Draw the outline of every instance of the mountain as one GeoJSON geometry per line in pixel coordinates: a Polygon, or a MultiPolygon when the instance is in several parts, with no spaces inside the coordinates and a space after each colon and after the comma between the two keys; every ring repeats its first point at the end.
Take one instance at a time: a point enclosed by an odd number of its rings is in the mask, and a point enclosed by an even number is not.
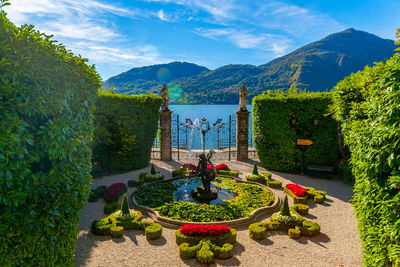
{"type": "Polygon", "coordinates": [[[129,71],[113,77],[106,81],[107,86],[113,85],[119,93],[138,94],[150,91],[158,93],[163,83],[167,83],[169,88],[170,96],[177,103],[213,103],[236,104],[238,100],[238,89],[243,83],[248,89],[250,99],[266,90],[283,89],[291,88],[291,86],[309,91],[324,91],[329,90],[339,81],[353,72],[363,69],[367,65],[390,58],[394,52],[395,46],[393,40],[384,39],[369,33],[353,29],[349,29],[341,32],[332,34],[320,40],[302,47],[284,56],[273,60],[266,64],[258,66],[248,65],[228,65],[212,70],[193,64],[182,62],[175,62],[168,64],[150,66],[139,68],[134,68],[129,71]]]}
{"type": "Polygon", "coordinates": [[[206,67],[199,66],[193,63],[181,62],[170,62],[172,63],[154,65],[136,68],[133,68],[116,76],[112,77],[105,82],[106,87],[114,86],[117,92],[129,94],[141,94],[146,93],[155,87],[159,90],[162,85],[178,79],[197,75],[209,71],[206,67]]]}

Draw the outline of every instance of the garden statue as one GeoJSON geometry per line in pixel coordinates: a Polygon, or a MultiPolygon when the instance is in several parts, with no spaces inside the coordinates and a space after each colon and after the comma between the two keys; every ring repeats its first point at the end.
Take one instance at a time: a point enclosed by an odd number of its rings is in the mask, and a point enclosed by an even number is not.
{"type": "Polygon", "coordinates": [[[245,86],[242,84],[240,88],[239,99],[239,109],[243,111],[247,110],[247,106],[248,102],[247,100],[248,92],[245,86]]]}
{"type": "Polygon", "coordinates": [[[168,89],[164,83],[163,87],[160,92],[160,96],[162,97],[162,111],[166,111],[169,110],[168,105],[168,89]]]}
{"type": "Polygon", "coordinates": [[[205,201],[209,201],[213,200],[217,198],[217,192],[211,189],[211,181],[215,180],[216,175],[216,171],[211,161],[210,160],[212,156],[215,152],[211,149],[207,156],[203,153],[199,155],[199,162],[197,168],[196,175],[200,177],[202,182],[203,186],[199,187],[192,191],[192,196],[197,199],[205,201]],[[207,167],[209,163],[213,171],[210,172],[207,167]]]}

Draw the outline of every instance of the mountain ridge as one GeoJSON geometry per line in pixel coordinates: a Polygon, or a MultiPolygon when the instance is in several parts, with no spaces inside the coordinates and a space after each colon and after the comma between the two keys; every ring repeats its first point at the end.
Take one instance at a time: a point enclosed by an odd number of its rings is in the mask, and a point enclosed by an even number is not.
{"type": "Polygon", "coordinates": [[[331,34],[319,40],[299,48],[285,55],[258,66],[247,64],[233,64],[222,66],[213,70],[192,63],[182,62],[173,62],[166,64],[151,65],[133,69],[110,78],[106,82],[107,88],[112,84],[117,92],[132,94],[151,92],[158,93],[163,83],[167,83],[173,103],[210,104],[237,104],[238,100],[237,90],[242,83],[248,88],[250,99],[266,90],[283,89],[294,87],[311,91],[324,91],[329,90],[339,81],[353,72],[361,70],[367,65],[390,58],[394,52],[395,47],[394,40],[384,39],[372,34],[351,28],[340,32],[331,34]]]}

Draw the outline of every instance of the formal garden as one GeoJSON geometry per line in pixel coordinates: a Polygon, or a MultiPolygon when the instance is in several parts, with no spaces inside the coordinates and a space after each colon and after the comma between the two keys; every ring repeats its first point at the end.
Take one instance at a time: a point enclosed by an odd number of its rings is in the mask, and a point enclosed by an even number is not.
{"type": "MultiPolygon", "coordinates": [[[[192,266],[213,264],[224,266],[400,266],[400,56],[397,52],[393,57],[349,76],[335,86],[331,92],[317,93],[293,90],[268,92],[254,97],[252,104],[253,124],[252,130],[258,160],[243,159],[239,149],[243,144],[238,136],[238,158],[230,161],[213,161],[213,150],[199,152],[196,158],[181,161],[151,160],[151,149],[155,135],[168,136],[168,94],[123,95],[103,90],[100,78],[94,67],[31,26],[14,27],[3,11],[0,15],[0,85],[1,91],[0,186],[0,266],[192,266]],[[316,164],[332,166],[332,175],[312,177],[302,174],[305,166],[316,164]],[[312,145],[306,146],[299,140],[312,140],[312,145]]],[[[247,99],[242,97],[238,112],[238,126],[247,113],[247,99]]],[[[170,143],[163,138],[160,150],[170,152],[170,143]]]]}

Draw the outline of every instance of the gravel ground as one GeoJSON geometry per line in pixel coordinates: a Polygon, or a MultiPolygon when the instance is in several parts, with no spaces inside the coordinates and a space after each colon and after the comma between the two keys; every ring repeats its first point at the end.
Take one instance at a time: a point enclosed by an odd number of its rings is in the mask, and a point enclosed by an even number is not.
{"type": "MultiPolygon", "coordinates": [[[[297,183],[303,186],[311,186],[328,192],[327,200],[322,204],[316,204],[309,200],[310,214],[304,217],[319,223],[321,227],[321,233],[317,236],[312,238],[302,237],[297,240],[291,240],[285,232],[269,232],[266,239],[258,242],[253,240],[249,237],[247,229],[238,229],[237,242],[234,247],[234,256],[226,260],[215,259],[215,266],[319,266],[362,266],[361,245],[357,228],[357,222],[353,214],[354,210],[349,202],[352,196],[352,187],[334,179],[330,180],[299,175],[272,172],[272,178],[282,181],[284,185],[288,183],[297,183]]],[[[175,243],[174,230],[164,228],[162,239],[152,240],[147,240],[143,231],[136,230],[126,231],[123,237],[118,239],[113,239],[109,236],[95,236],[88,231],[93,220],[105,217],[103,213],[104,199],[86,205],[81,215],[79,236],[76,248],[75,266],[150,266],[154,267],[163,266],[200,266],[196,259],[183,260],[179,257],[177,244],[175,243]]],[[[131,179],[138,179],[139,173],[150,170],[150,165],[144,169],[118,175],[104,177],[93,180],[93,187],[100,185],[109,185],[116,182],[126,182],[131,179]]],[[[166,179],[171,178],[171,171],[179,167],[181,163],[175,161],[165,162],[152,160],[157,170],[164,174],[166,179]]],[[[231,169],[240,171],[240,178],[252,170],[253,160],[243,162],[231,161],[227,163],[231,169]]],[[[277,189],[271,191],[284,198],[283,189],[277,189]]],[[[129,188],[128,193],[132,192],[134,188],[129,188]]],[[[259,171],[266,171],[260,167],[259,171]]],[[[222,163],[216,160],[215,164],[222,163]]]]}

